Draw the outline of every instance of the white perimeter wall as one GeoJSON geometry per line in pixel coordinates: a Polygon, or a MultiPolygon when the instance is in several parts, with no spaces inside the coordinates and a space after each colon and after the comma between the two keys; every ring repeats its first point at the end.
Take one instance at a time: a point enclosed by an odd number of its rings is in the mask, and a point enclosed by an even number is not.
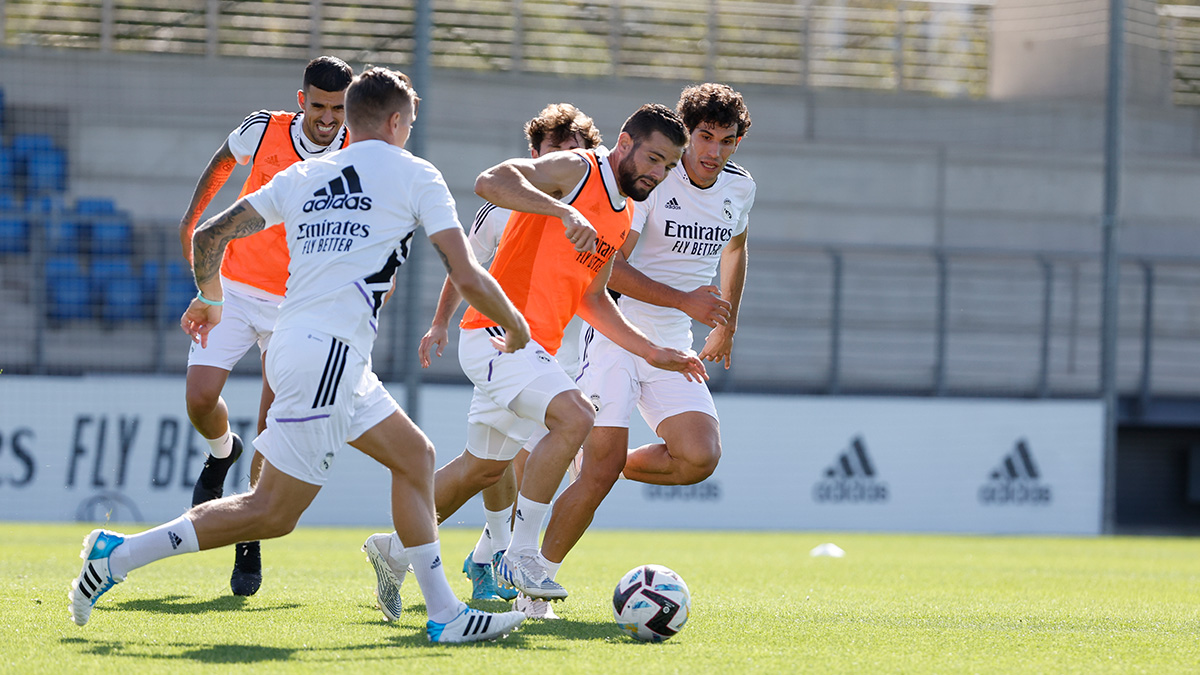
{"type": "MultiPolygon", "coordinates": [[[[1100,533],[1102,490],[1102,405],[1097,401],[1034,401],[886,398],[832,398],[718,395],[725,451],[716,475],[697,486],[662,488],[621,481],[596,516],[594,527],[804,530],[881,530],[986,533],[1100,533]]],[[[185,511],[206,450],[187,421],[182,377],[115,377],[47,378],[0,375],[0,521],[163,522],[185,511]]],[[[388,476],[379,466],[347,446],[338,455],[332,478],[302,520],[302,525],[359,525],[386,528],[388,521],[388,476]]],[[[463,447],[470,388],[458,386],[426,386],[422,392],[422,426],[437,446],[439,467],[457,455],[463,447]]],[[[260,382],[250,378],[233,378],[224,391],[236,430],[251,438],[260,382]]],[[[483,525],[478,497],[446,521],[452,525],[483,525]]],[[[235,468],[228,493],[245,489],[248,457],[235,468]]],[[[653,434],[638,420],[633,435],[635,442],[651,442],[653,434]]],[[[403,403],[403,387],[389,387],[403,403]]]]}

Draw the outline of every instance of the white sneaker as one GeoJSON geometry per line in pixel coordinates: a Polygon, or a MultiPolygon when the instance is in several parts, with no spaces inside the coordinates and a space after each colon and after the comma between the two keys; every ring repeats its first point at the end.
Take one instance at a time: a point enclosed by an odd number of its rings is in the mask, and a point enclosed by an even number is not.
{"type": "Polygon", "coordinates": [[[391,533],[380,533],[369,536],[361,549],[367,553],[368,560],[374,568],[377,578],[377,584],[375,592],[378,607],[389,622],[398,620],[402,610],[400,588],[407,573],[407,569],[395,573],[388,560],[388,552],[390,548],[391,533]]]}
{"type": "Polygon", "coordinates": [[[581,448],[574,457],[568,469],[569,484],[573,484],[578,478],[581,472],[583,457],[583,449],[581,448]]]}
{"type": "Polygon", "coordinates": [[[124,537],[117,533],[97,528],[85,537],[80,557],[85,561],[78,577],[72,583],[68,596],[72,618],[77,625],[82,626],[88,622],[92,610],[99,597],[125,578],[112,577],[109,563],[112,550],[124,542],[124,537]]]}
{"type": "Polygon", "coordinates": [[[516,555],[510,550],[502,556],[496,570],[498,583],[505,586],[514,587],[534,599],[553,600],[565,599],[568,595],[567,590],[550,578],[545,568],[535,555],[516,555]]]}
{"type": "Polygon", "coordinates": [[[528,619],[556,620],[561,618],[553,611],[550,601],[531,598],[522,593],[519,593],[514,604],[514,610],[522,612],[528,619]]]}
{"type": "Polygon", "coordinates": [[[427,620],[427,635],[430,641],[436,643],[457,643],[493,640],[506,636],[526,619],[525,615],[517,610],[501,613],[490,613],[464,606],[462,610],[454,619],[446,623],[439,623],[432,620],[427,620]]]}

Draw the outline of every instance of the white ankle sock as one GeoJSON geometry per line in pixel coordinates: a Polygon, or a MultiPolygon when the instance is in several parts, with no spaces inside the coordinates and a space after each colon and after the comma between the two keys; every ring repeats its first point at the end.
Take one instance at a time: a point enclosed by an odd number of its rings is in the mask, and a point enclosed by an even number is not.
{"type": "Polygon", "coordinates": [[[499,511],[490,511],[485,509],[485,516],[491,536],[491,542],[492,552],[507,550],[511,542],[512,534],[512,516],[513,510],[511,506],[499,511]]]}
{"type": "Polygon", "coordinates": [[[561,562],[557,563],[550,561],[539,551],[537,558],[546,568],[548,575],[551,580],[555,579],[556,575],[562,564],[561,562]]]}
{"type": "Polygon", "coordinates": [[[393,531],[390,536],[389,541],[389,546],[385,554],[394,573],[400,578],[406,572],[411,562],[405,552],[405,549],[397,533],[393,531]]]}
{"type": "Polygon", "coordinates": [[[509,549],[517,553],[537,551],[539,539],[541,527],[550,508],[550,504],[535,502],[522,495],[518,495],[517,504],[517,515],[512,534],[512,538],[509,549]]]}
{"type": "Polygon", "coordinates": [[[461,610],[463,604],[454,594],[448,583],[440,555],[440,542],[436,540],[428,544],[408,548],[404,550],[412,564],[417,581],[425,600],[429,618],[443,624],[454,618],[461,610]]]}
{"type": "Polygon", "coordinates": [[[174,520],[147,531],[134,535],[127,535],[124,542],[113,550],[110,559],[110,570],[114,577],[124,578],[130,571],[155,561],[180,554],[197,552],[199,547],[195,530],[190,520],[183,515],[174,520]]]}
{"type": "Polygon", "coordinates": [[[210,445],[210,454],[214,457],[220,459],[227,458],[232,454],[233,444],[231,429],[227,427],[225,433],[221,436],[215,439],[204,439],[210,445]]]}

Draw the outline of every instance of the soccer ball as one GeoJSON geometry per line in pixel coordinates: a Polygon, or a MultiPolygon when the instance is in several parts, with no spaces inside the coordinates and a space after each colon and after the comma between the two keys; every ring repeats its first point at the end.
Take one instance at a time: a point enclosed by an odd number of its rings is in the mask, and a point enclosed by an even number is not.
{"type": "Polygon", "coordinates": [[[686,584],[678,574],[664,566],[652,564],[637,566],[625,574],[616,586],[613,597],[614,617],[619,628],[628,635],[641,641],[660,642],[673,636],[682,629],[689,617],[690,605],[690,593],[686,584]]]}

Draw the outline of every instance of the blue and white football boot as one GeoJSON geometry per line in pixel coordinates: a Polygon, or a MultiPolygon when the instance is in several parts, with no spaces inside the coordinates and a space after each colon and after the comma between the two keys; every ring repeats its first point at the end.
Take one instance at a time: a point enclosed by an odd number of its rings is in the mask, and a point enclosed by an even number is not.
{"type": "Polygon", "coordinates": [[[377,584],[375,593],[378,607],[383,613],[387,621],[395,621],[399,619],[402,609],[400,590],[408,569],[401,570],[399,574],[395,573],[388,561],[387,552],[390,547],[391,533],[380,533],[372,535],[367,539],[362,548],[373,567],[377,577],[377,584]]]}
{"type": "Polygon", "coordinates": [[[535,555],[514,555],[510,549],[501,557],[496,567],[497,582],[504,587],[515,588],[531,598],[545,600],[562,600],[568,596],[567,590],[548,576],[548,572],[535,555]]]}
{"type": "Polygon", "coordinates": [[[506,636],[527,618],[522,612],[514,611],[499,613],[492,613],[470,608],[464,604],[459,614],[449,622],[441,623],[431,620],[427,621],[427,636],[432,643],[457,643],[494,640],[506,636]]]}
{"type": "Polygon", "coordinates": [[[109,566],[111,552],[124,542],[124,537],[117,533],[101,529],[92,531],[84,540],[80,557],[85,561],[77,579],[72,582],[68,596],[72,618],[78,626],[86,625],[97,599],[116,584],[124,581],[124,577],[114,579],[109,566]]]}
{"type": "Polygon", "coordinates": [[[483,600],[501,600],[510,601],[514,599],[517,591],[510,589],[502,589],[497,586],[494,570],[495,561],[499,559],[503,552],[498,552],[490,562],[482,564],[473,562],[473,552],[466,557],[463,566],[463,572],[472,583],[472,599],[483,600]]]}

